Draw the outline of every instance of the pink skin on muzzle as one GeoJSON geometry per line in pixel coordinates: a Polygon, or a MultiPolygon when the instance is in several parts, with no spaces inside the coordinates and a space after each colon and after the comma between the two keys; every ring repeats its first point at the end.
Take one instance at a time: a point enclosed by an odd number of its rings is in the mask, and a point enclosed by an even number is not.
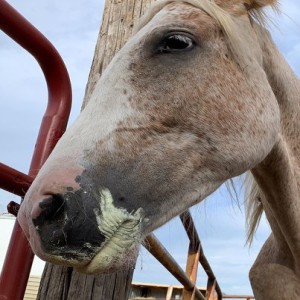
{"type": "Polygon", "coordinates": [[[55,167],[49,168],[47,163],[46,168],[42,168],[25,196],[18,213],[17,219],[31,245],[33,251],[41,258],[45,259],[41,245],[39,236],[33,223],[33,220],[40,216],[42,212],[42,209],[39,204],[44,200],[56,194],[63,194],[68,189],[76,190],[80,188],[79,184],[74,179],[82,173],[83,169],[80,165],[75,166],[71,166],[72,162],[68,159],[66,159],[61,165],[55,164],[55,167]]]}

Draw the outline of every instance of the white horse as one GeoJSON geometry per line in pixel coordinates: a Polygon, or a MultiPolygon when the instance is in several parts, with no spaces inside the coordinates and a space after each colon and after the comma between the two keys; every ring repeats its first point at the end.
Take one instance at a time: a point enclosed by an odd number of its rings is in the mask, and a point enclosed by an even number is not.
{"type": "Polygon", "coordinates": [[[266,29],[260,23],[262,7],[269,4],[276,5],[276,0],[164,0],[158,2],[145,16],[136,32],[112,61],[100,79],[88,104],[75,123],[61,139],[29,190],[19,212],[18,219],[30,242],[34,252],[43,259],[55,263],[73,266],[78,270],[88,273],[113,271],[134,262],[139,244],[147,234],[209,195],[226,180],[250,170],[254,177],[253,193],[249,202],[251,221],[250,240],[260,214],[264,209],[273,232],[266,242],[250,272],[251,283],[257,300],[300,299],[300,203],[299,199],[300,157],[300,86],[297,78],[279,53],[266,29]]]}

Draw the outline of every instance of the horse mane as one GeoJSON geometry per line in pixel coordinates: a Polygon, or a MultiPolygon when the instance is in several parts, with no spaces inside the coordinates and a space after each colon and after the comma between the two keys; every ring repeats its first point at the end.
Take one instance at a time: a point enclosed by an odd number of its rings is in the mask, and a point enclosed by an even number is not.
{"type": "Polygon", "coordinates": [[[251,245],[256,231],[259,225],[263,212],[264,212],[261,197],[263,197],[263,193],[261,193],[260,189],[254,178],[251,173],[252,172],[247,172],[245,180],[245,203],[246,225],[246,244],[251,245]]]}
{"type": "MultiPolygon", "coordinates": [[[[276,11],[279,12],[277,0],[244,0],[243,2],[240,0],[235,0],[221,1],[220,6],[212,0],[162,0],[154,3],[140,19],[137,25],[134,29],[134,33],[135,33],[145,26],[155,15],[167,5],[174,2],[181,3],[186,3],[191,5],[204,11],[218,22],[224,31],[229,40],[229,45],[236,60],[241,66],[247,64],[251,49],[245,47],[237,26],[234,21],[234,16],[248,15],[251,22],[256,22],[263,28],[265,28],[268,20],[268,18],[263,9],[264,6],[269,5],[276,11]]],[[[247,232],[246,239],[246,243],[251,245],[255,233],[257,229],[264,210],[262,205],[261,198],[263,196],[256,182],[249,171],[246,176],[245,185],[245,205],[247,232]]]]}

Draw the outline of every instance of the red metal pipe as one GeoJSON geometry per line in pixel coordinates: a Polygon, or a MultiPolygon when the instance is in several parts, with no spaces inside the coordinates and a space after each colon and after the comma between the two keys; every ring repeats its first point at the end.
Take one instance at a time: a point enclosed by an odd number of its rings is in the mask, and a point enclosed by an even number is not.
{"type": "Polygon", "coordinates": [[[59,54],[50,42],[33,26],[12,7],[5,0],[0,0],[0,28],[8,35],[34,56],[38,62],[45,76],[48,88],[48,106],[42,122],[30,169],[30,175],[33,176],[37,174],[39,169],[51,152],[59,139],[65,130],[71,105],[71,87],[69,77],[64,64],[59,54]]]}
{"type": "Polygon", "coordinates": [[[5,190],[9,192],[20,196],[23,197],[27,191],[31,184],[33,180],[33,178],[12,168],[1,163],[0,164],[0,177],[1,181],[0,184],[0,188],[5,190]]]}
{"type": "MultiPolygon", "coordinates": [[[[29,177],[34,178],[65,130],[70,112],[71,104],[71,86],[69,77],[65,66],[59,54],[50,42],[33,26],[12,7],[5,0],[0,0],[0,28],[8,35],[34,56],[38,62],[43,72],[47,82],[48,92],[48,105],[42,121],[29,171],[29,177]]],[[[27,241],[17,222],[16,221],[13,231],[6,257],[2,270],[0,282],[0,300],[22,300],[24,295],[33,259],[33,254],[27,241]]],[[[12,173],[0,173],[0,182],[4,182],[9,177],[13,176],[12,173]]],[[[22,184],[17,182],[15,191],[21,188],[22,184]]],[[[8,167],[2,165],[0,171],[8,167]]]]}

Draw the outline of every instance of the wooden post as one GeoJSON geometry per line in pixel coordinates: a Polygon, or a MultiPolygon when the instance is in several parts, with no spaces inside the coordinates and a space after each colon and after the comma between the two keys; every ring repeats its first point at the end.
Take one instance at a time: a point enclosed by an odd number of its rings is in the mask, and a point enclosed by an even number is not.
{"type": "MultiPolygon", "coordinates": [[[[37,299],[42,300],[88,300],[92,299],[103,300],[127,300],[129,296],[131,283],[133,274],[133,269],[118,272],[113,274],[93,276],[78,273],[72,268],[47,264],[44,270],[37,299]]],[[[122,47],[132,32],[134,25],[137,20],[143,13],[145,8],[155,0],[106,0],[102,24],[97,42],[93,61],[86,89],[85,96],[82,107],[86,105],[96,83],[104,70],[118,50],[122,47]]]]}
{"type": "Polygon", "coordinates": [[[194,300],[195,298],[195,289],[197,289],[197,282],[196,284],[197,278],[197,274],[199,262],[200,252],[200,247],[199,245],[197,249],[195,249],[194,245],[191,241],[189,245],[189,246],[187,262],[186,267],[186,273],[189,278],[195,285],[195,286],[194,290],[187,290],[185,287],[183,290],[182,299],[185,300],[194,300]]]}
{"type": "Polygon", "coordinates": [[[169,286],[167,290],[166,299],[167,300],[171,300],[172,298],[173,290],[173,286],[169,286]]]}
{"type": "Polygon", "coordinates": [[[216,286],[216,280],[214,279],[208,279],[206,295],[206,299],[209,300],[215,300],[216,298],[214,297],[216,286]]]}
{"type": "Polygon", "coordinates": [[[131,35],[134,26],[136,22],[144,12],[147,7],[156,0],[106,0],[102,24],[96,45],[94,57],[86,89],[83,105],[84,108],[95,86],[103,71],[117,52],[125,43],[131,35]]]}

